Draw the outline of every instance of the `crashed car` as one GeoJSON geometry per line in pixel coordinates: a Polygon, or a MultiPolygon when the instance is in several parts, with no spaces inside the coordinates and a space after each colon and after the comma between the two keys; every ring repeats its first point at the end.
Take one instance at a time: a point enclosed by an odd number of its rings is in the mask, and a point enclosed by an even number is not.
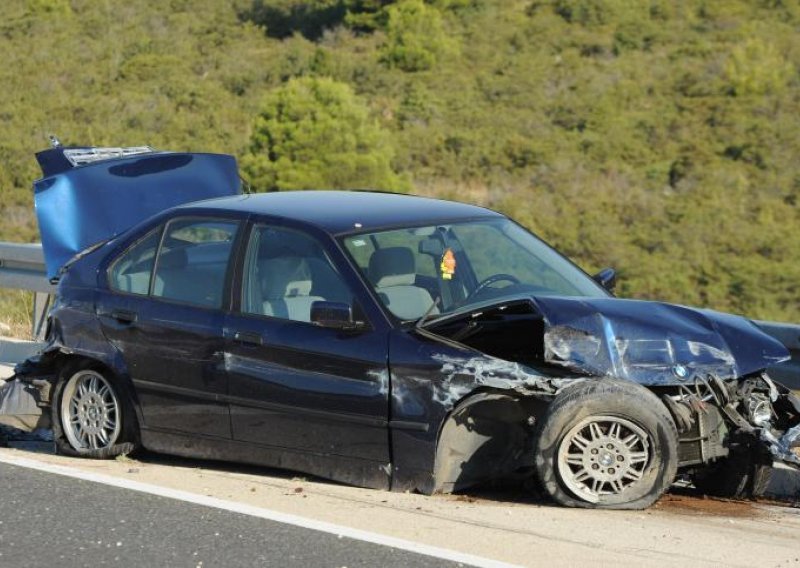
{"type": "Polygon", "coordinates": [[[788,358],[786,348],[745,318],[670,304],[614,298],[611,269],[592,278],[530,232],[498,212],[466,204],[409,196],[368,192],[316,191],[242,195],[232,172],[212,179],[229,195],[165,208],[147,187],[176,184],[191,194],[192,160],[146,150],[140,155],[112,155],[91,163],[56,166],[37,186],[37,206],[48,265],[59,290],[49,316],[46,349],[19,367],[15,381],[50,418],[60,452],[103,459],[143,448],[172,454],[276,466],[360,486],[427,493],[458,491],[488,480],[510,477],[534,478],[558,504],[594,508],[645,508],[659,498],[680,472],[709,492],[739,496],[762,489],[773,461],[799,467],[800,400],[769,378],[765,368],[788,358]],[[79,193],[86,207],[71,207],[64,222],[63,202],[76,203],[79,193]],[[95,184],[66,183],[79,172],[95,184]],[[40,199],[59,186],[68,197],[40,199]],[[114,190],[114,201],[99,205],[98,196],[114,190]],[[142,165],[149,160],[166,160],[162,168],[142,165]],[[117,190],[132,179],[131,192],[117,190]]]}

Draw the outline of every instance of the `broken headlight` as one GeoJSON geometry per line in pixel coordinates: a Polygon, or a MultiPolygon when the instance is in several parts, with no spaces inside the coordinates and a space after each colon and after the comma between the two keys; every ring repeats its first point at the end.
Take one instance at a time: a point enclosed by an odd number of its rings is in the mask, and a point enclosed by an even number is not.
{"type": "Polygon", "coordinates": [[[747,410],[749,421],[754,425],[760,427],[765,427],[770,423],[773,413],[771,403],[768,397],[759,393],[752,393],[747,401],[747,410]]]}
{"type": "Polygon", "coordinates": [[[545,333],[545,348],[548,356],[561,361],[586,362],[593,361],[597,356],[600,350],[601,342],[599,338],[584,331],[566,326],[557,326],[545,333]]]}

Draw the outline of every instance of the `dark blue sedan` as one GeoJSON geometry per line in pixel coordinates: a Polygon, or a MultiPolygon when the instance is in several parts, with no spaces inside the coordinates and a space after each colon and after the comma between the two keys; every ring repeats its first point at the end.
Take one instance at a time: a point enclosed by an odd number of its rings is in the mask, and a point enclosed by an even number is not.
{"type": "MultiPolygon", "coordinates": [[[[617,299],[611,294],[613,270],[590,277],[527,230],[501,214],[475,206],[418,197],[368,192],[315,191],[244,195],[186,203],[160,212],[56,265],[59,295],[49,317],[48,348],[23,368],[16,379],[40,386],[40,399],[50,404],[57,446],[63,453],[101,458],[145,448],[164,453],[277,466],[361,486],[445,493],[502,477],[535,478],[559,504],[584,507],[643,508],[656,501],[681,471],[707,491],[734,496],[761,488],[774,460],[800,464],[792,450],[800,431],[800,403],[790,392],[770,379],[764,369],[787,356],[785,349],[744,318],[674,305],[617,299]]],[[[175,168],[141,166],[141,157],[111,156],[121,182],[154,180],[175,168]]],[[[49,238],[69,241],[58,227],[58,211],[50,208],[49,238]]]]}

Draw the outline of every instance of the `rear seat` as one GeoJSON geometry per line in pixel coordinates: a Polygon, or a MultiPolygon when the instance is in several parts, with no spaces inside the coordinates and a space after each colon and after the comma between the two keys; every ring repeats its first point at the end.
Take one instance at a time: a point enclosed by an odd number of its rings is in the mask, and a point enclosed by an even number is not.
{"type": "Polygon", "coordinates": [[[154,287],[154,296],[177,300],[208,307],[220,307],[224,285],[224,277],[226,266],[222,263],[188,263],[187,250],[180,248],[166,253],[159,259],[154,287]]]}

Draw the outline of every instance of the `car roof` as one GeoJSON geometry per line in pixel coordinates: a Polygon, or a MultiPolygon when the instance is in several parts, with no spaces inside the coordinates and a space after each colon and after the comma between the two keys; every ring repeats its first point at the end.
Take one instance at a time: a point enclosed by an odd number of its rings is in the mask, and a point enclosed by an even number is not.
{"type": "Polygon", "coordinates": [[[466,219],[503,217],[501,214],[482,207],[456,202],[409,195],[365,191],[305,190],[250,194],[206,200],[183,205],[176,209],[198,208],[225,211],[238,211],[296,220],[314,225],[332,234],[366,231],[392,227],[413,225],[417,226],[466,219]]]}

